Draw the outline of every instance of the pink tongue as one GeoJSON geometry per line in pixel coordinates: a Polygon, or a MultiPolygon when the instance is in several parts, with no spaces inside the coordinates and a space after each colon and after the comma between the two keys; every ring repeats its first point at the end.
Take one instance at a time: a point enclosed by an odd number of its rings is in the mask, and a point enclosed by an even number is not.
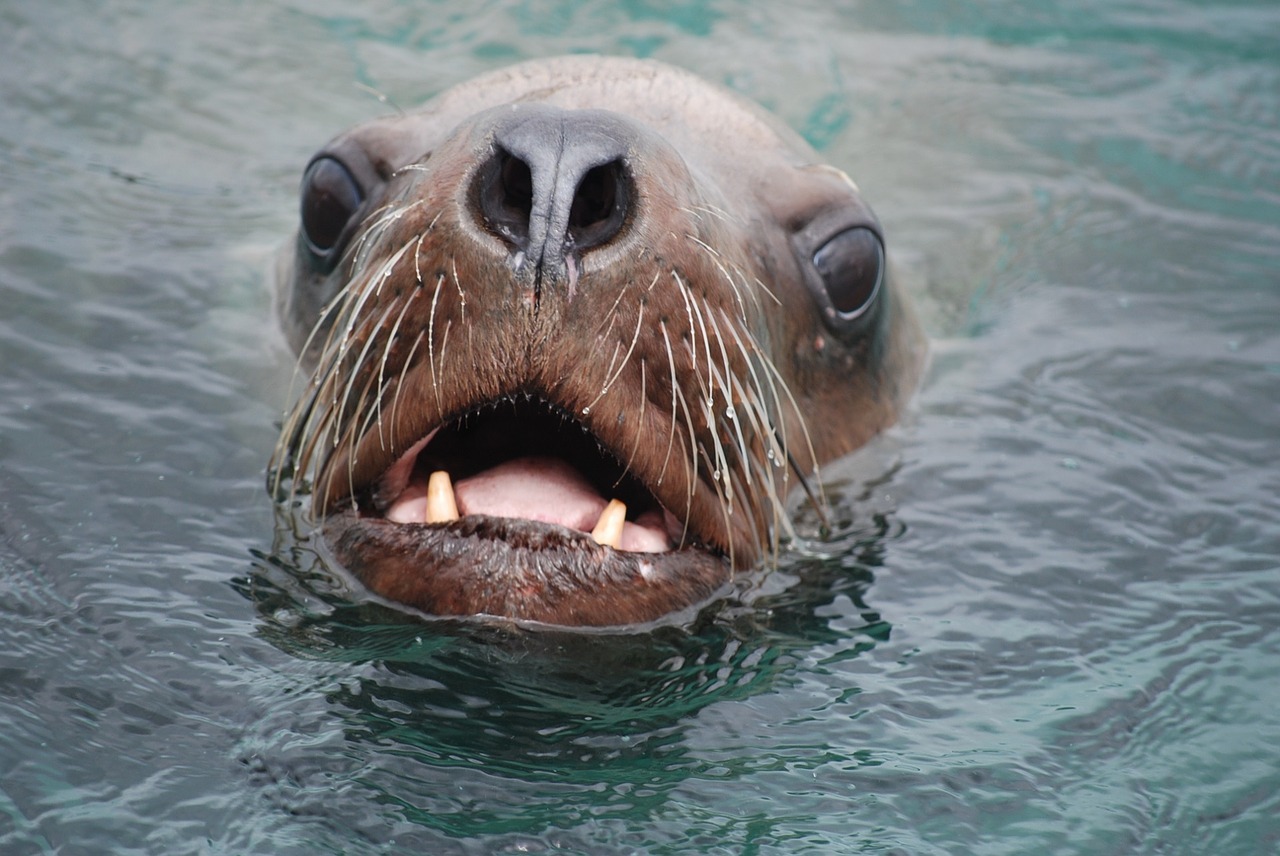
{"type": "MultiPolygon", "coordinates": [[[[456,503],[460,514],[525,519],[559,525],[582,532],[591,532],[607,502],[575,468],[560,459],[531,456],[514,459],[460,481],[454,486],[456,503]]],[[[427,504],[426,479],[409,480],[418,445],[389,471],[383,484],[399,488],[401,493],[386,511],[387,520],[398,523],[420,523],[425,519],[427,504]]],[[[679,533],[679,524],[660,509],[652,509],[624,524],[620,546],[623,551],[662,552],[672,549],[672,526],[679,533]]]]}
{"type": "Polygon", "coordinates": [[[582,531],[591,531],[607,503],[576,469],[559,459],[539,457],[524,457],[511,460],[455,484],[455,496],[460,515],[479,514],[501,517],[520,518],[555,524],[582,531]]]}

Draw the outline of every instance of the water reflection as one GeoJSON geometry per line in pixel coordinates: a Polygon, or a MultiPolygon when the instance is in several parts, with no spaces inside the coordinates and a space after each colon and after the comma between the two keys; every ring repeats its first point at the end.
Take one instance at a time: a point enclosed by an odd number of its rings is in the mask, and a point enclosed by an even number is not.
{"type": "MultiPolygon", "coordinates": [[[[258,610],[260,636],[296,659],[302,690],[285,675],[270,714],[246,741],[242,760],[262,787],[292,812],[321,811],[332,822],[368,827],[369,835],[395,834],[398,845],[432,830],[451,837],[531,829],[564,817],[566,800],[598,819],[647,816],[670,802],[690,781],[735,779],[771,766],[791,767],[799,758],[761,746],[710,759],[698,736],[710,709],[753,718],[768,708],[753,701],[788,692],[797,666],[819,645],[836,649],[841,657],[859,657],[889,637],[891,627],[865,599],[889,539],[899,534],[887,516],[858,532],[842,530],[827,555],[787,554],[777,569],[748,579],[734,596],[706,606],[688,626],[661,626],[637,632],[593,632],[522,628],[506,622],[424,618],[356,596],[304,542],[262,556],[235,586],[258,610]],[[850,633],[850,615],[860,615],[863,625],[850,633]]],[[[799,755],[819,765],[826,751],[817,746],[799,755]]],[[[736,732],[743,740],[759,723],[736,732]]]]}

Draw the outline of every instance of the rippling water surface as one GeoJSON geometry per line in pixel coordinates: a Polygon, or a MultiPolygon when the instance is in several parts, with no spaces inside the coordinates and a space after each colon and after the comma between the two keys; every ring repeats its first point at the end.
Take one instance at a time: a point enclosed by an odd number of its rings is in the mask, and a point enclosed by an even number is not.
{"type": "Polygon", "coordinates": [[[633,2],[6,4],[0,14],[0,853],[500,853],[1271,853],[1280,848],[1280,45],[1280,7],[1170,0],[1042,4],[633,2]],[[293,227],[297,179],[310,151],[347,124],[387,111],[370,89],[405,107],[473,74],[521,58],[585,51],[659,57],[725,83],[768,105],[856,177],[888,228],[892,252],[923,303],[936,344],[932,371],[907,424],[827,473],[842,526],[832,541],[793,549],[748,605],[718,604],[692,628],[629,636],[520,635],[422,624],[365,604],[300,546],[277,539],[262,476],[291,376],[264,285],[272,253],[293,227]]]}

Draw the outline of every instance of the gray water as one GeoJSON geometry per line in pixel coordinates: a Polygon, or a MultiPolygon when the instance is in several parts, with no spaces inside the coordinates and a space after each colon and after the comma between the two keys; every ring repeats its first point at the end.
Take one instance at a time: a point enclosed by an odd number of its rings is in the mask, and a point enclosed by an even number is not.
{"type": "Polygon", "coordinates": [[[1262,2],[914,3],[554,2],[392,3],[80,3],[6,2],[0,10],[0,853],[588,853],[1269,854],[1280,848],[1280,6],[1262,2]],[[367,603],[298,542],[277,534],[263,472],[289,392],[291,363],[270,318],[269,257],[293,229],[299,171],[314,148],[351,122],[406,106],[481,71],[523,58],[582,51],[657,57],[724,83],[771,107],[856,178],[888,229],[892,254],[919,295],[936,342],[931,372],[906,423],[826,474],[841,525],[831,542],[798,544],[745,603],[716,604],[693,627],[626,636],[524,635],[418,622],[367,603]]]}

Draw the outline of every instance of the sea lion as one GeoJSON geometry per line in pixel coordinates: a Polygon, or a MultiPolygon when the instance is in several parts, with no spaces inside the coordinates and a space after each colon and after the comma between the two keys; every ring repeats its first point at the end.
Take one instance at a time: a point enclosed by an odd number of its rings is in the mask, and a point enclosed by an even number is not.
{"type": "Polygon", "coordinates": [[[365,123],[335,138],[311,159],[301,184],[301,229],[280,258],[279,318],[310,382],[285,422],[272,469],[277,489],[290,496],[311,475],[312,509],[335,558],[377,595],[432,615],[486,615],[551,625],[602,626],[651,622],[702,603],[773,551],[790,526],[783,500],[819,464],[849,453],[894,421],[919,376],[924,344],[912,310],[889,273],[881,226],[851,180],[760,108],[683,70],[648,61],[576,56],[521,64],[449,89],[419,110],[365,123]]]}

